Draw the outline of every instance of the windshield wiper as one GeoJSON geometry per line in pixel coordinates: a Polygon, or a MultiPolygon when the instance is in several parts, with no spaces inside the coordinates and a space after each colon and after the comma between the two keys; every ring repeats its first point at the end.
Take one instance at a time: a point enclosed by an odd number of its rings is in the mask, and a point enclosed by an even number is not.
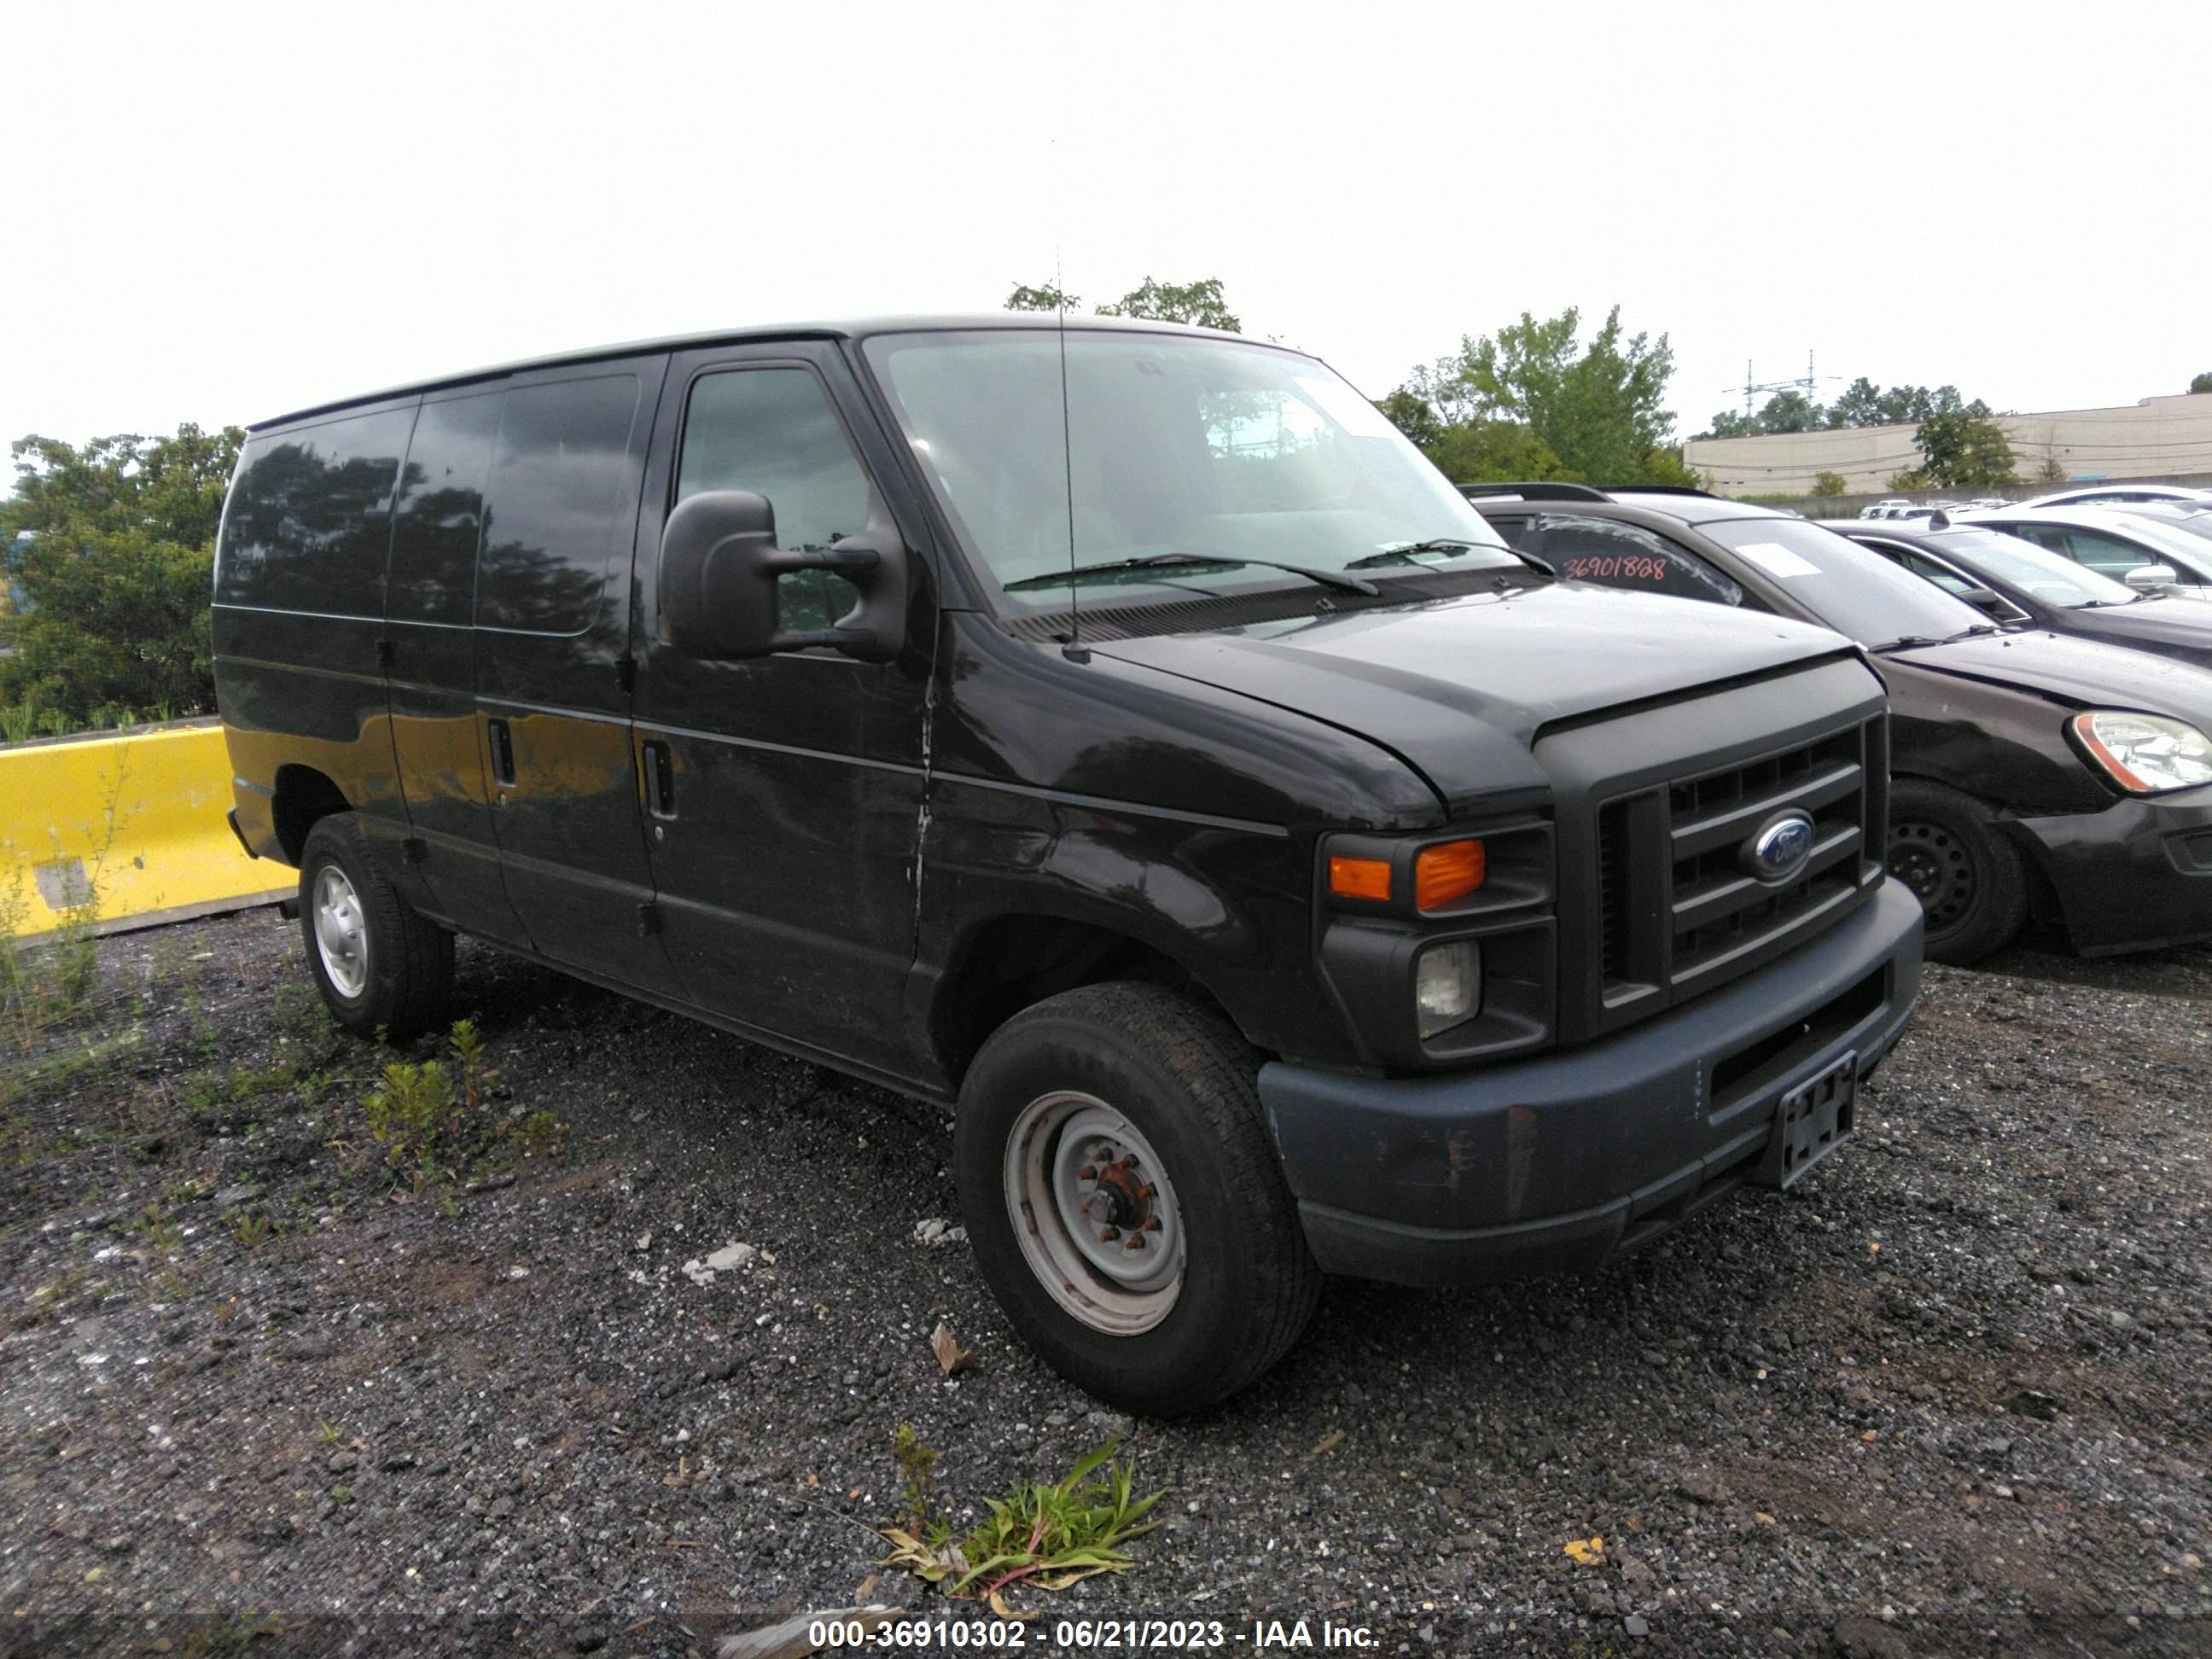
{"type": "Polygon", "coordinates": [[[1382,591],[1371,581],[1332,571],[1266,559],[1194,554],[1164,553],[1093,563],[1019,580],[1002,585],[1009,592],[1073,582],[1085,577],[1150,568],[1176,567],[1190,568],[1255,567],[1273,568],[1300,576],[1326,586],[1374,597],[1382,591]]]}
{"type": "Polygon", "coordinates": [[[1905,648],[1941,645],[1969,637],[2004,631],[1994,623],[1984,623],[1964,629],[1952,635],[1938,638],[1920,635],[1904,635],[1867,648],[1872,653],[1881,653],[1905,648]]]}
{"type": "Polygon", "coordinates": [[[1410,556],[1425,552],[1462,552],[1480,550],[1505,552],[1547,575],[1557,579],[1557,570],[1545,560],[1506,544],[1481,542],[1446,537],[1392,544],[1372,554],[1350,562],[1345,568],[1349,570],[1368,569],[1396,562],[1413,562],[1410,556]]]}

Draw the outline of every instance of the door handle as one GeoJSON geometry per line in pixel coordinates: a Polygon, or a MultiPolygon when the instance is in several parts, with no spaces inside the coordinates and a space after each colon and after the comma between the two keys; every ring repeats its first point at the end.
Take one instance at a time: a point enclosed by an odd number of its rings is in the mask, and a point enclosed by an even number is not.
{"type": "Polygon", "coordinates": [[[667,743],[657,739],[645,741],[641,746],[648,811],[657,817],[670,819],[677,816],[672,754],[667,743]]]}
{"type": "Polygon", "coordinates": [[[509,722],[505,718],[493,717],[486,721],[495,781],[503,787],[513,787],[516,781],[514,750],[509,722]]]}

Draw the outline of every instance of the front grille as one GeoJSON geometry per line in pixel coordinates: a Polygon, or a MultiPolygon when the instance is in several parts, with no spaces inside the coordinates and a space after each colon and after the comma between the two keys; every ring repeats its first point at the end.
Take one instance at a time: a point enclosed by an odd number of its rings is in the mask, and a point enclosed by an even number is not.
{"type": "Polygon", "coordinates": [[[1604,1003],[1613,1010],[1643,1003],[1650,1012],[1733,978],[1824,927],[1880,875],[1886,815],[1887,727],[1877,716],[1797,745],[1601,801],[1596,817],[1596,922],[1604,1003]],[[1813,854],[1799,877],[1785,886],[1767,884],[1747,869],[1742,849],[1776,813],[1802,810],[1814,822],[1813,854]],[[1654,890],[1638,894],[1638,874],[1654,890]]]}

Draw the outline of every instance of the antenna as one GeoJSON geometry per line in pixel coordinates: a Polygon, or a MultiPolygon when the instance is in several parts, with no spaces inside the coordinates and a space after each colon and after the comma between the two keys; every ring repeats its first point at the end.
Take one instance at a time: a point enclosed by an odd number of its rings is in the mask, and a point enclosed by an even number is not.
{"type": "Polygon", "coordinates": [[[1073,493],[1072,437],[1066,362],[1066,296],[1060,249],[1055,246],[1054,290],[1060,365],[1060,397],[1062,404],[1064,477],[1066,493],[1070,582],[1070,632],[1062,653],[1067,659],[1079,664],[1089,661],[1091,653],[1079,641],[1079,599],[1076,574],[1075,520],[1073,493]]]}

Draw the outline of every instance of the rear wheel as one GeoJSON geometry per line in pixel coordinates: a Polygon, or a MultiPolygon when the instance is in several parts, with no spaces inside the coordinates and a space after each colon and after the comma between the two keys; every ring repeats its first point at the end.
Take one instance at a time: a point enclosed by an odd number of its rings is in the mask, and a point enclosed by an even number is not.
{"type": "Polygon", "coordinates": [[[1970,964],[2011,942],[2027,919],[2028,893],[2026,872],[2020,853],[1996,826],[1990,807],[1974,798],[1938,784],[1910,779],[1896,781],[1891,796],[1887,870],[1920,898],[1925,915],[1927,957],[1933,962],[1970,964]]]}
{"type": "Polygon", "coordinates": [[[1304,1330],[1322,1283],[1263,1121],[1252,1051],[1219,1014],[1159,986],[1114,982],[1064,992],[1017,1016],[988,1041],[963,1085],[954,1153],[963,1214],[985,1279],[1021,1334],[1056,1370],[1094,1395],[1133,1411],[1172,1416],[1198,1410],[1237,1392],[1274,1364],[1304,1330]]]}
{"type": "Polygon", "coordinates": [[[301,857],[299,909],[309,970],[327,1007],[340,1024],[365,1035],[383,1029],[398,1036],[411,1036],[437,1023],[449,999],[453,963],[453,937],[415,911],[375,866],[356,814],[345,811],[318,819],[306,837],[301,857]]]}

